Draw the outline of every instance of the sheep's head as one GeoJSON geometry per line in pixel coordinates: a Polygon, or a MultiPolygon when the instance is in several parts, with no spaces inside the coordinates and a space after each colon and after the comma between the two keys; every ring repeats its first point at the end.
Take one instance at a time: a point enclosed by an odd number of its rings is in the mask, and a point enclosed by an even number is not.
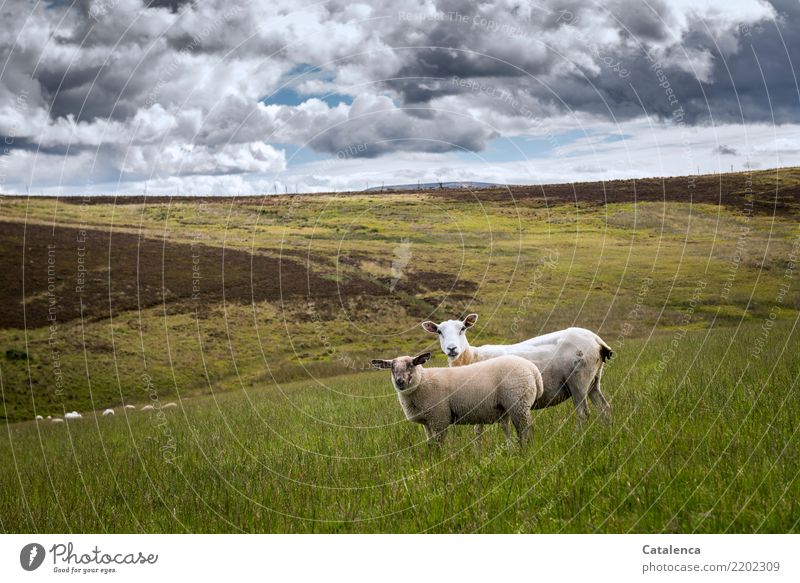
{"type": "Polygon", "coordinates": [[[468,315],[462,320],[448,320],[438,324],[430,321],[426,321],[421,324],[424,329],[429,332],[438,335],[442,351],[449,359],[456,359],[470,346],[466,337],[466,330],[475,324],[479,316],[473,313],[468,315]]]}
{"type": "Polygon", "coordinates": [[[375,359],[371,361],[372,367],[380,369],[391,369],[392,373],[392,382],[395,389],[401,392],[417,386],[419,381],[419,367],[430,359],[432,353],[424,353],[415,357],[405,356],[398,357],[392,360],[385,360],[375,359]]]}

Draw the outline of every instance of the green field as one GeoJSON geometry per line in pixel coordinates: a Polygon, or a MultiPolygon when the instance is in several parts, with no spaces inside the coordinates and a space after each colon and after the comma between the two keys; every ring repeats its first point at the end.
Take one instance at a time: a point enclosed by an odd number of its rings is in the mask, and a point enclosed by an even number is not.
{"type": "Polygon", "coordinates": [[[0,270],[9,277],[0,282],[0,383],[6,434],[0,442],[0,528],[6,532],[792,532],[800,530],[798,317],[800,310],[796,265],[800,247],[800,169],[700,178],[688,193],[682,181],[613,184],[608,192],[583,184],[565,195],[562,187],[491,191],[114,201],[0,197],[0,270]],[[435,350],[434,367],[446,364],[434,339],[417,325],[424,319],[439,320],[478,311],[472,344],[516,341],[574,324],[594,329],[616,350],[602,384],[615,412],[612,427],[593,422],[579,433],[570,403],[534,413],[534,438],[524,450],[506,447],[497,428],[487,432],[479,452],[469,428],[456,428],[440,451],[426,447],[422,427],[405,422],[386,373],[366,370],[369,359],[435,350]],[[84,419],[60,425],[32,420],[36,414],[57,416],[81,410],[84,419]],[[107,406],[117,408],[113,418],[94,417],[107,406]],[[137,410],[149,402],[157,408],[152,414],[137,410]],[[173,400],[180,408],[159,409],[173,400]]]}

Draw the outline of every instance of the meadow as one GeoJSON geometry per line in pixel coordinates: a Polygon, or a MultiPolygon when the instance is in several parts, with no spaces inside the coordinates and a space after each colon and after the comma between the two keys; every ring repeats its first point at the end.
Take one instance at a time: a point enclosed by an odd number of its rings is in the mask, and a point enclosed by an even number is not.
{"type": "MultiPolygon", "coordinates": [[[[159,199],[64,199],[0,197],[0,296],[0,385],[6,434],[0,441],[0,529],[11,532],[798,532],[798,464],[798,280],[795,272],[800,240],[800,170],[795,168],[724,176],[462,192],[362,193],[303,196],[159,199]],[[439,349],[418,324],[424,319],[441,320],[471,312],[481,314],[471,342],[512,342],[571,325],[593,328],[616,350],[602,382],[615,414],[611,428],[594,421],[579,433],[570,403],[534,413],[534,439],[524,450],[506,446],[497,427],[488,432],[479,451],[469,428],[453,430],[441,451],[426,446],[422,429],[405,421],[386,373],[368,370],[368,360],[439,349]],[[32,418],[81,410],[83,420],[57,425],[32,418]],[[93,414],[114,406],[114,418],[93,414]],[[137,410],[150,402],[157,408],[152,414],[137,410]]],[[[446,364],[438,353],[432,365],[446,364]]]]}

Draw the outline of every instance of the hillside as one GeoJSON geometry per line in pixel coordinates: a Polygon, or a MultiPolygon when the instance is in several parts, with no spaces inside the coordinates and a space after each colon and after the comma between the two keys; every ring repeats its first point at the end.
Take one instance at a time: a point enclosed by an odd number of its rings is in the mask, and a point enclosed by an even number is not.
{"type": "MultiPolygon", "coordinates": [[[[3,383],[3,417],[14,422],[73,409],[86,410],[146,400],[140,379],[146,371],[163,397],[273,387],[275,382],[326,378],[362,370],[370,357],[435,348],[435,340],[417,326],[422,319],[443,319],[475,310],[482,315],[474,334],[476,342],[509,342],[574,324],[595,329],[618,350],[628,340],[675,328],[682,320],[699,283],[704,287],[690,323],[691,328],[732,327],[771,316],[797,236],[800,170],[794,168],[742,174],[487,190],[259,197],[89,199],[1,197],[0,268],[6,277],[0,280],[0,371],[3,383]]],[[[774,317],[793,321],[800,308],[797,292],[792,287],[774,317]]]]}

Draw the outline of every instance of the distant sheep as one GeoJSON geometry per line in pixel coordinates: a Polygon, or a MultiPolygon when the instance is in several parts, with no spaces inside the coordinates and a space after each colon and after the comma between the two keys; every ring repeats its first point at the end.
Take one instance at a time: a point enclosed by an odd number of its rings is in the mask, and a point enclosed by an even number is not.
{"type": "Polygon", "coordinates": [[[43,416],[39,415],[36,415],[35,420],[37,421],[44,420],[43,416]]]}
{"type": "Polygon", "coordinates": [[[403,356],[390,360],[371,360],[374,368],[391,369],[393,384],[406,417],[410,421],[423,424],[429,442],[443,443],[449,425],[456,424],[483,425],[501,422],[507,438],[510,438],[508,420],[514,425],[521,446],[525,441],[530,423],[530,411],[534,403],[542,394],[542,378],[538,369],[533,363],[516,356],[505,356],[467,366],[452,368],[422,368],[423,364],[431,357],[430,352],[413,357],[403,356]]]}
{"type": "Polygon", "coordinates": [[[60,423],[64,423],[64,419],[58,418],[52,418],[51,421],[52,423],[56,423],[56,424],[60,423]]]}
{"type": "Polygon", "coordinates": [[[125,409],[127,409],[132,410],[137,408],[135,407],[137,406],[133,405],[128,404],[130,405],[125,405],[125,409]]]}
{"type": "Polygon", "coordinates": [[[75,411],[74,411],[67,413],[64,415],[64,419],[67,420],[74,420],[81,419],[83,415],[75,411]]]}
{"type": "Polygon", "coordinates": [[[155,409],[153,405],[146,405],[141,408],[141,411],[152,411],[155,409]]]}
{"type": "Polygon", "coordinates": [[[614,353],[600,337],[590,330],[574,327],[535,337],[520,343],[504,345],[487,345],[471,347],[465,332],[477,322],[478,314],[470,314],[462,320],[448,320],[439,324],[429,321],[423,322],[422,326],[426,331],[438,335],[441,348],[447,357],[451,367],[467,365],[505,355],[517,355],[537,365],[541,372],[544,383],[544,392],[534,405],[537,409],[554,406],[572,397],[580,423],[589,419],[587,396],[599,410],[603,419],[610,423],[611,408],[600,389],[600,385],[604,364],[614,353]]]}
{"type": "Polygon", "coordinates": [[[178,406],[178,404],[173,402],[169,402],[162,406],[162,409],[173,408],[177,408],[178,406]]]}
{"type": "Polygon", "coordinates": [[[113,416],[115,415],[115,411],[114,410],[109,408],[109,409],[104,410],[102,414],[104,416],[113,416]]]}

